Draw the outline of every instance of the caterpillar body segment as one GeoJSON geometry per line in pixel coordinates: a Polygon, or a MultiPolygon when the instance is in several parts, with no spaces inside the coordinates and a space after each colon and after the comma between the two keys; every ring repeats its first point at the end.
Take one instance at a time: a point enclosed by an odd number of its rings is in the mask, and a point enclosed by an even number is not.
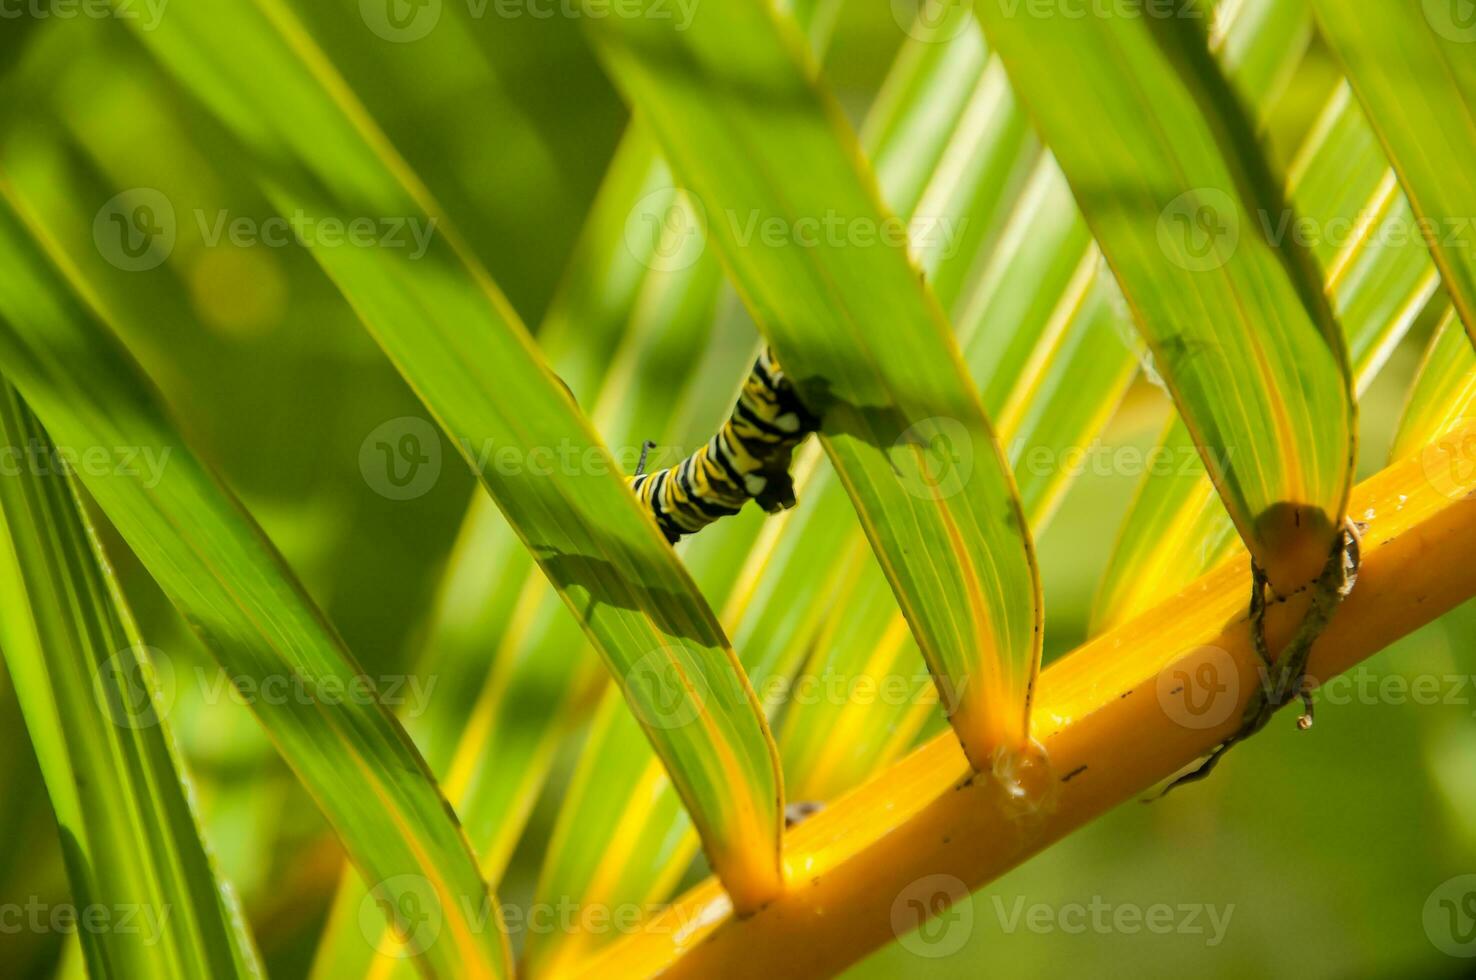
{"type": "Polygon", "coordinates": [[[731,416],[707,444],[675,466],[652,473],[642,473],[630,478],[631,487],[671,544],[725,517],[737,514],[748,500],[755,500],[767,513],[776,513],[796,504],[790,469],[794,450],[819,427],[819,420],[803,405],[791,381],[786,377],[770,349],[764,349],[743,386],[731,416]]]}

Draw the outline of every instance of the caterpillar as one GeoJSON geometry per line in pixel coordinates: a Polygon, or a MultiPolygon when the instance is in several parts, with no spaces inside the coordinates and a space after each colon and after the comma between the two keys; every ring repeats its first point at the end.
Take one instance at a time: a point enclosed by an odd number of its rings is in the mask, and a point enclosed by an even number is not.
{"type": "Polygon", "coordinates": [[[748,500],[754,500],[770,514],[795,506],[795,495],[790,469],[794,450],[819,427],[819,420],[806,408],[770,349],[765,348],[745,381],[731,416],[707,444],[673,467],[644,474],[642,465],[628,482],[644,508],[648,511],[671,544],[723,518],[737,514],[748,500]]]}

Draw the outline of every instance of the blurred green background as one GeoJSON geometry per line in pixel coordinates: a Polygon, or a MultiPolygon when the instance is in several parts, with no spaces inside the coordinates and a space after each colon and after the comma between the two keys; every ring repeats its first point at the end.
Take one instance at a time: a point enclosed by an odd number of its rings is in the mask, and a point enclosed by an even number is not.
{"type": "MultiPolygon", "coordinates": [[[[125,188],[159,188],[183,215],[198,209],[264,219],[273,213],[215,125],[182,95],[116,18],[11,18],[0,23],[0,165],[34,203],[118,319],[128,345],[164,392],[183,428],[263,525],[371,675],[408,670],[474,481],[450,461],[431,492],[407,502],[381,497],[359,474],[359,447],[380,423],[424,412],[305,250],[204,245],[194,221],[182,220],[173,261],[142,275],[106,263],[91,244],[94,215],[125,188]]],[[[1059,974],[1328,976],[1459,975],[1464,964],[1441,953],[1425,930],[1424,902],[1441,882],[1476,869],[1476,688],[1431,707],[1385,698],[1323,708],[1314,733],[1299,735],[1287,719],[1236,752],[1215,777],[1152,806],[1124,806],[976,896],[957,952],[931,959],[896,943],[855,968],[854,977],[1054,976],[1059,974]],[[1115,908],[1194,905],[1230,916],[1223,936],[1075,926],[1070,909],[1095,902],[1115,908]],[[1011,914],[1040,904],[1052,911],[1043,929],[1011,914]]],[[[417,45],[381,44],[366,31],[355,0],[293,0],[290,5],[449,213],[528,324],[541,321],[628,116],[571,18],[474,18],[450,3],[436,32],[417,45]]],[[[342,851],[243,706],[183,683],[173,717],[221,868],[238,889],[272,977],[305,976],[341,868],[342,851]]],[[[1040,544],[1047,603],[1047,660],[1082,641],[1090,602],[1135,482],[1133,475],[1087,470],[1040,544]]],[[[0,680],[0,841],[0,905],[64,902],[67,889],[52,818],[8,683],[0,680]]],[[[886,2],[846,3],[825,68],[853,117],[865,110],[904,35],[886,2]]],[[[1471,604],[1366,663],[1370,676],[1475,675],[1476,606],[1471,604]]],[[[115,541],[113,549],[146,635],[178,673],[215,667],[146,576],[115,541]]],[[[1363,405],[1362,473],[1379,469],[1430,325],[1414,330],[1363,405]]],[[[1276,115],[1271,139],[1284,162],[1336,80],[1330,58],[1315,44],[1276,115]]],[[[510,905],[527,900],[577,745],[573,735],[499,893],[510,905]]],[[[0,928],[0,973],[44,977],[76,967],[66,934],[0,928]]],[[[1101,439],[1104,447],[1151,446],[1170,408],[1161,389],[1141,381],[1101,439]]]]}

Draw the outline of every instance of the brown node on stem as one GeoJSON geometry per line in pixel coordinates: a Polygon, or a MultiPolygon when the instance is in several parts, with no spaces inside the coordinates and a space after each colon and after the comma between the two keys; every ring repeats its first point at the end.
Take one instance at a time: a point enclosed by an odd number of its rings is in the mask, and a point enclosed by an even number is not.
{"type": "Polygon", "coordinates": [[[1266,509],[1254,519],[1252,557],[1263,570],[1276,594],[1284,598],[1310,586],[1319,578],[1328,561],[1328,555],[1340,533],[1341,521],[1335,521],[1321,507],[1291,502],[1279,502],[1266,509]]]}

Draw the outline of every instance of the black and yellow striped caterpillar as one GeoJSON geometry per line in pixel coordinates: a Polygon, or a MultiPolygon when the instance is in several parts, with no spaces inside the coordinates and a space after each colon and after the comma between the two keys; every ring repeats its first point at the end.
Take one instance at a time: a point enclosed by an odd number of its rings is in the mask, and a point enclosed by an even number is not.
{"type": "Polygon", "coordinates": [[[819,420],[806,408],[770,350],[765,347],[744,384],[730,419],[706,445],[674,467],[647,474],[639,471],[630,480],[631,487],[672,544],[726,516],[735,515],[752,498],[769,514],[795,506],[795,495],[790,470],[794,449],[819,427],[819,420]]]}

